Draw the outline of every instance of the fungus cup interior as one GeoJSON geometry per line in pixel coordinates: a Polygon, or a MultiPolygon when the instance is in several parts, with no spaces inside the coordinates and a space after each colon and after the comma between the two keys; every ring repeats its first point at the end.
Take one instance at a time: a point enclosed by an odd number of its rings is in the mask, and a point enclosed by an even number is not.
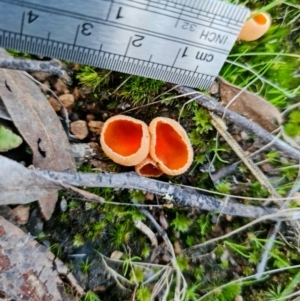
{"type": "Polygon", "coordinates": [[[182,138],[171,125],[158,121],[156,127],[156,141],[155,150],[157,158],[162,161],[165,166],[170,169],[176,170],[181,168],[187,164],[188,160],[188,151],[186,143],[184,142],[182,138]]]}
{"type": "Polygon", "coordinates": [[[154,166],[153,164],[149,163],[147,164],[146,164],[139,170],[140,172],[140,174],[145,175],[160,176],[162,173],[162,171],[154,166]]]}
{"type": "Polygon", "coordinates": [[[264,14],[262,13],[261,13],[257,15],[253,18],[255,22],[259,25],[265,25],[268,21],[268,20],[264,14]]]}
{"type": "Polygon", "coordinates": [[[115,152],[122,156],[129,156],[135,154],[140,148],[143,135],[142,125],[129,120],[113,120],[108,126],[105,132],[104,136],[104,140],[107,145],[115,152]]]}
{"type": "Polygon", "coordinates": [[[139,164],[135,166],[135,171],[139,174],[143,176],[150,177],[158,177],[162,175],[163,173],[156,165],[155,161],[149,156],[139,164]]]}

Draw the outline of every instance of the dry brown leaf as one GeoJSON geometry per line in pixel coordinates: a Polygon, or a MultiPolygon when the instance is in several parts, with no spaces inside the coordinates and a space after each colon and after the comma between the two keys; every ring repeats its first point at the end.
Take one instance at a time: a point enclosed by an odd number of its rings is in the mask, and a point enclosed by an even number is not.
{"type": "Polygon", "coordinates": [[[219,77],[220,92],[222,104],[225,106],[234,98],[237,97],[228,108],[229,109],[244,116],[250,120],[258,124],[265,129],[270,132],[275,131],[282,122],[282,118],[279,110],[267,101],[257,95],[250,92],[246,91],[241,92],[241,88],[233,85],[223,79],[219,77]],[[237,96],[240,92],[241,94],[237,96]]]}
{"type": "Polygon", "coordinates": [[[11,121],[11,118],[7,112],[7,111],[0,97],[0,118],[2,119],[11,121]]]}
{"type": "MultiPolygon", "coordinates": [[[[8,113],[22,136],[31,148],[33,152],[33,165],[38,168],[56,171],[71,170],[75,170],[75,165],[69,149],[69,143],[58,117],[53,110],[47,99],[42,93],[37,85],[27,78],[22,72],[13,70],[0,69],[0,96],[8,113]]],[[[57,199],[57,194],[53,192],[43,198],[39,199],[40,206],[43,214],[46,219],[50,218],[54,210],[57,199]]],[[[4,49],[0,49],[0,57],[7,57],[9,56],[4,49]]]]}
{"type": "Polygon", "coordinates": [[[31,237],[20,229],[0,216],[0,238],[1,242],[0,253],[0,290],[3,295],[10,300],[47,301],[56,300],[56,301],[65,300],[76,300],[74,296],[68,295],[65,290],[64,284],[61,280],[55,267],[54,262],[55,256],[31,237]]]}
{"type": "Polygon", "coordinates": [[[28,169],[16,162],[0,155],[0,205],[17,204],[24,204],[43,198],[48,195],[57,192],[57,190],[62,188],[61,186],[52,181],[36,175],[33,170],[28,169]]]}
{"type": "Polygon", "coordinates": [[[86,199],[96,201],[102,203],[106,201],[104,199],[94,194],[69,185],[58,182],[49,177],[39,175],[35,170],[29,169],[14,161],[0,155],[0,205],[17,204],[26,204],[34,201],[38,199],[47,197],[52,194],[56,194],[59,189],[66,189],[71,190],[79,194],[86,199]]]}

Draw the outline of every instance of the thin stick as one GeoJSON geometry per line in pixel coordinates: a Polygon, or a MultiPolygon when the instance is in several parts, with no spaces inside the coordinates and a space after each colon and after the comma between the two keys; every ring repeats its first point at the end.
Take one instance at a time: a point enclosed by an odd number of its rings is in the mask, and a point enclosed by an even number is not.
{"type": "Polygon", "coordinates": [[[108,174],[106,173],[97,174],[93,173],[72,173],[36,170],[35,170],[31,172],[39,176],[61,185],[63,187],[67,185],[93,187],[108,187],[125,189],[127,188],[145,191],[164,196],[171,196],[174,204],[180,206],[200,208],[203,210],[220,212],[234,216],[239,216],[253,218],[257,218],[267,214],[275,213],[276,209],[253,206],[230,202],[225,207],[223,201],[208,195],[202,195],[192,189],[186,189],[167,183],[139,176],[135,173],[108,174]]]}
{"type": "Polygon", "coordinates": [[[61,69],[60,65],[57,62],[53,61],[46,61],[28,60],[24,59],[6,58],[0,58],[0,68],[1,68],[26,71],[36,71],[49,73],[49,74],[61,76],[64,75],[65,71],[61,69]]]}

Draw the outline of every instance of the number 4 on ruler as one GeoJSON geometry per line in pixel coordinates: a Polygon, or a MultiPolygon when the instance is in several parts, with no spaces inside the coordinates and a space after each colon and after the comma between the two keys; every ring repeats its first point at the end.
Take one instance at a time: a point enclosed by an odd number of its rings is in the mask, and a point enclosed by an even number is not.
{"type": "Polygon", "coordinates": [[[28,22],[29,24],[35,21],[39,16],[40,15],[35,14],[31,11],[30,11],[27,13],[28,17],[28,22]]]}

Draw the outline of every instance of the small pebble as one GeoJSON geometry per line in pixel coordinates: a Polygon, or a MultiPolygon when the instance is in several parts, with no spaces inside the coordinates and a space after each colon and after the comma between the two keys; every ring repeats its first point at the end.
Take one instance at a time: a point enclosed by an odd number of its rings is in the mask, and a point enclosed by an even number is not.
{"type": "Polygon", "coordinates": [[[154,199],[154,194],[149,192],[146,192],[145,197],[146,197],[146,201],[147,200],[153,201],[154,199]]]}
{"type": "Polygon", "coordinates": [[[67,202],[65,198],[63,196],[60,202],[60,208],[62,212],[65,212],[67,209],[67,202]]]}
{"type": "Polygon", "coordinates": [[[26,205],[20,205],[16,207],[12,210],[13,216],[14,214],[14,219],[19,223],[17,224],[23,225],[27,223],[29,218],[29,215],[30,207],[26,205]]]}
{"type": "Polygon", "coordinates": [[[90,202],[85,202],[84,206],[86,211],[90,210],[91,208],[92,207],[90,202]]]}
{"type": "Polygon", "coordinates": [[[74,96],[71,94],[64,94],[60,96],[59,97],[60,100],[66,108],[67,109],[71,108],[74,103],[74,96]]]}
{"type": "Polygon", "coordinates": [[[98,135],[100,135],[102,131],[103,125],[104,123],[100,121],[96,121],[92,120],[88,122],[88,126],[90,131],[98,135]]]}
{"type": "Polygon", "coordinates": [[[66,94],[70,93],[70,92],[67,85],[61,80],[59,79],[57,79],[55,83],[54,82],[53,87],[56,92],[56,94],[60,95],[62,94],[66,94]]]}
{"type": "Polygon", "coordinates": [[[31,72],[31,76],[33,77],[40,82],[42,82],[42,83],[46,81],[46,80],[52,75],[46,72],[38,71],[33,71],[35,72],[31,72]]]}
{"type": "Polygon", "coordinates": [[[87,126],[86,121],[82,120],[77,120],[79,121],[72,122],[70,125],[70,129],[73,134],[79,139],[81,140],[87,137],[88,133],[88,129],[87,126]]]}
{"type": "Polygon", "coordinates": [[[78,100],[80,97],[80,93],[78,88],[76,87],[75,87],[72,93],[72,95],[73,95],[75,100],[78,100]]]}
{"type": "Polygon", "coordinates": [[[180,241],[175,241],[173,245],[174,247],[174,251],[176,255],[181,254],[182,250],[181,246],[179,242],[180,241]]]}
{"type": "Polygon", "coordinates": [[[55,112],[59,112],[61,108],[61,104],[53,97],[50,96],[48,99],[48,100],[50,104],[54,110],[55,112]]]}
{"type": "Polygon", "coordinates": [[[124,253],[120,251],[116,250],[112,252],[110,256],[110,259],[119,260],[120,260],[124,253]]]}
{"type": "Polygon", "coordinates": [[[231,222],[233,217],[230,215],[225,215],[226,220],[230,222],[230,220],[231,222]]]}
{"type": "Polygon", "coordinates": [[[166,254],[165,254],[161,257],[161,261],[165,262],[166,263],[170,262],[171,260],[170,256],[166,254]]]}
{"type": "Polygon", "coordinates": [[[159,218],[159,222],[161,226],[164,230],[168,229],[168,223],[165,216],[164,212],[162,212],[164,211],[160,212],[159,218]]]}

